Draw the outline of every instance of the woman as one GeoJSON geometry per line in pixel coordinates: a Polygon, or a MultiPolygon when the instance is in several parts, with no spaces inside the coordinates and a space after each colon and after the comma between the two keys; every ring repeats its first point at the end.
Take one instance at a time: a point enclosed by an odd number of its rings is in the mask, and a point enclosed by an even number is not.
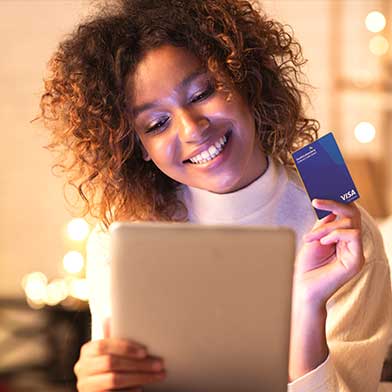
{"type": "Polygon", "coordinates": [[[88,278],[90,282],[93,340],[84,345],[75,368],[79,391],[102,391],[114,389],[139,390],[143,385],[164,380],[171,364],[152,356],[154,348],[145,348],[142,343],[111,338],[105,321],[110,315],[108,241],[106,229],[113,220],[144,220],[187,221],[206,224],[214,223],[286,225],[296,230],[298,247],[294,280],[289,372],[289,391],[376,391],[387,342],[391,317],[389,271],[380,235],[370,217],[359,207],[326,200],[313,200],[313,205],[332,214],[317,222],[296,174],[291,168],[290,152],[317,137],[318,123],[303,114],[300,68],[304,62],[300,47],[281,25],[256,10],[247,0],[123,0],[84,23],[59,46],[50,63],[52,75],[47,81],[41,104],[43,117],[52,135],[51,148],[60,152],[59,163],[85,203],[85,211],[103,222],[91,236],[88,248],[88,278]]]}

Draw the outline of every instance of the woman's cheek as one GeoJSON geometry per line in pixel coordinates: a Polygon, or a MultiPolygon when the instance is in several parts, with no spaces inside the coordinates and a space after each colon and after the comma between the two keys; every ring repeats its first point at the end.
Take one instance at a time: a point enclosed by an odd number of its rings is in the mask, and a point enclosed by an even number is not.
{"type": "Polygon", "coordinates": [[[175,139],[172,135],[158,135],[154,140],[149,143],[148,149],[153,160],[158,166],[168,167],[174,163],[176,155],[178,160],[182,158],[179,156],[180,152],[178,148],[175,139]]]}

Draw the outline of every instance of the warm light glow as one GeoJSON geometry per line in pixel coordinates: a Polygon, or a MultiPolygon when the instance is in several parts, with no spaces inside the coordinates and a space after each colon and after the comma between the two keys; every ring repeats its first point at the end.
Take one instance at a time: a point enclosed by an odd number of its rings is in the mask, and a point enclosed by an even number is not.
{"type": "Polygon", "coordinates": [[[375,128],[371,123],[367,122],[360,122],[355,128],[355,136],[357,140],[361,143],[369,143],[374,140],[376,132],[375,128]]]}
{"type": "Polygon", "coordinates": [[[85,239],[88,236],[89,232],[89,225],[84,219],[78,218],[77,219],[73,219],[69,222],[67,226],[67,230],[69,237],[73,240],[77,241],[81,241],[85,239]]]}
{"type": "Polygon", "coordinates": [[[88,287],[87,280],[85,279],[72,279],[69,283],[70,295],[81,300],[86,301],[87,301],[89,297],[88,292],[88,287]]]}
{"type": "Polygon", "coordinates": [[[389,48],[389,44],[388,40],[384,37],[380,35],[379,35],[372,37],[369,43],[369,49],[371,53],[377,56],[381,56],[387,53],[389,48]]]}
{"type": "Polygon", "coordinates": [[[44,304],[46,296],[47,278],[42,272],[34,272],[25,276],[22,281],[22,285],[24,289],[26,295],[28,299],[33,303],[39,305],[44,304]]]}
{"type": "Polygon", "coordinates": [[[46,291],[46,300],[45,302],[49,305],[53,306],[56,305],[65,299],[68,295],[68,286],[66,282],[64,280],[60,279],[56,279],[54,280],[48,284],[46,291]]]}
{"type": "Polygon", "coordinates": [[[386,22],[386,20],[384,16],[381,12],[377,11],[372,11],[366,16],[365,23],[366,27],[370,32],[377,33],[381,31],[385,28],[386,22]]]}
{"type": "Polygon", "coordinates": [[[83,268],[84,264],[84,259],[81,253],[76,251],[70,251],[64,256],[63,260],[63,264],[65,271],[71,274],[76,274],[81,272],[83,268]]]}
{"type": "Polygon", "coordinates": [[[31,308],[36,310],[41,309],[45,307],[45,303],[43,301],[41,302],[36,302],[32,301],[29,297],[26,297],[27,302],[28,304],[31,308]]]}
{"type": "Polygon", "coordinates": [[[352,75],[352,80],[355,86],[359,88],[365,88],[371,86],[374,82],[374,74],[368,70],[364,69],[360,69],[356,70],[353,70],[352,75]]]}

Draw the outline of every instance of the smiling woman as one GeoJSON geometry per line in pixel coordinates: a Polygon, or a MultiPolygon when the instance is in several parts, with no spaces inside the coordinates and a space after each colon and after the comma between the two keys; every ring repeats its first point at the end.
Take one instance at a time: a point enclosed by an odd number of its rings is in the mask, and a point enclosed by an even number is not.
{"type": "Polygon", "coordinates": [[[180,183],[218,193],[232,192],[246,186],[265,171],[267,163],[260,141],[256,134],[254,118],[245,100],[237,91],[233,91],[229,100],[224,92],[216,91],[214,77],[206,72],[200,72],[200,61],[186,49],[165,45],[149,52],[140,61],[131,79],[133,96],[128,106],[137,108],[135,119],[135,129],[141,141],[145,160],[151,159],[157,167],[169,177],[180,183]],[[167,75],[162,81],[162,74],[167,75]]]}
{"type": "MultiPolygon", "coordinates": [[[[264,152],[286,163],[291,162],[290,152],[300,145],[315,138],[319,123],[304,116],[299,80],[301,66],[304,62],[300,47],[279,23],[259,13],[246,1],[135,1],[112,1],[110,10],[107,4],[101,15],[92,16],[90,22],[80,25],[74,35],[60,44],[49,65],[53,75],[46,80],[46,92],[41,101],[42,115],[47,127],[52,130],[51,148],[59,152],[58,167],[63,168],[70,185],[77,188],[84,204],[84,213],[89,213],[103,221],[107,227],[114,220],[125,219],[184,220],[187,213],[177,195],[183,175],[170,177],[167,166],[161,168],[152,162],[140,160],[145,154],[140,138],[152,148],[150,133],[156,136],[166,127],[178,128],[178,121],[185,121],[185,125],[192,124],[195,109],[209,112],[197,126],[205,126],[204,140],[186,144],[186,149],[174,150],[177,160],[186,160],[196,156],[229,131],[240,144],[233,154],[244,154],[241,167],[227,179],[222,178],[216,190],[221,192],[240,188],[250,182],[250,178],[262,174],[263,168],[254,169],[257,159],[265,163],[257,146],[261,146],[264,152]],[[176,106],[176,113],[158,112],[152,117],[151,105],[159,99],[176,106]],[[252,131],[256,135],[249,146],[243,137],[252,138],[252,131]],[[247,165],[254,168],[248,176],[244,172],[247,165]],[[168,96],[170,89],[178,88],[172,96],[168,96]],[[173,60],[172,54],[182,63],[178,64],[173,60]],[[213,128],[215,140],[208,134],[213,128]],[[186,111],[178,112],[186,103],[186,111]]],[[[154,144],[169,137],[163,132],[154,144]]],[[[193,185],[202,180],[195,178],[193,185]]],[[[181,170],[189,169],[186,164],[181,170]]]]}
{"type": "Polygon", "coordinates": [[[288,226],[296,233],[297,251],[293,287],[288,389],[292,392],[312,391],[369,392],[377,389],[392,317],[389,270],[380,234],[370,216],[360,206],[329,200],[312,200],[313,205],[330,213],[318,222],[299,179],[291,165],[291,153],[304,143],[317,138],[318,122],[304,116],[301,78],[303,60],[300,47],[284,27],[244,0],[118,0],[109,10],[106,2],[100,13],[78,27],[74,33],[60,44],[49,65],[53,75],[46,80],[41,104],[42,117],[52,134],[51,148],[60,152],[58,163],[68,177],[68,182],[77,188],[88,212],[101,221],[89,239],[87,268],[91,291],[92,341],[85,344],[75,368],[79,391],[136,390],[147,384],[164,380],[171,364],[152,355],[154,348],[138,342],[110,337],[107,319],[111,315],[110,264],[107,227],[115,220],[187,221],[200,224],[220,224],[288,226]]]}

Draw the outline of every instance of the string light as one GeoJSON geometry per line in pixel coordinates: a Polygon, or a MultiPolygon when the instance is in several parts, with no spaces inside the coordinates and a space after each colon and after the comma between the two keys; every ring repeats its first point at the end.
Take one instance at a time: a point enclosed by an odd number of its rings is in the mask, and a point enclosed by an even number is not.
{"type": "Polygon", "coordinates": [[[387,39],[381,35],[377,35],[377,36],[372,37],[369,42],[369,49],[374,55],[379,56],[385,55],[388,51],[389,47],[389,43],[387,39]]]}
{"type": "Polygon", "coordinates": [[[69,283],[70,295],[78,299],[85,301],[87,301],[89,297],[87,280],[85,279],[72,279],[69,283]]]}
{"type": "Polygon", "coordinates": [[[356,126],[354,131],[356,139],[361,143],[369,143],[373,141],[375,137],[376,131],[375,127],[371,123],[367,122],[361,122],[356,126]]]}
{"type": "MultiPolygon", "coordinates": [[[[68,275],[82,274],[85,262],[82,253],[74,250],[65,254],[63,258],[63,266],[67,276],[63,279],[55,279],[48,283],[48,278],[41,272],[34,272],[27,275],[22,279],[22,285],[25,292],[27,302],[33,309],[40,309],[46,305],[55,306],[61,303],[66,307],[66,301],[69,296],[84,301],[88,301],[88,287],[86,279],[82,279],[68,275]]],[[[78,241],[82,241],[86,239],[90,230],[89,224],[83,219],[77,218],[70,221],[67,225],[67,234],[71,240],[78,241]]]]}
{"type": "Polygon", "coordinates": [[[84,264],[84,259],[81,253],[76,251],[70,251],[64,256],[63,261],[63,266],[66,272],[70,273],[71,274],[77,274],[81,272],[83,268],[84,264]]]}
{"type": "Polygon", "coordinates": [[[66,299],[69,293],[68,286],[66,282],[62,279],[55,279],[47,285],[46,290],[46,298],[45,303],[48,305],[53,306],[58,304],[65,299],[66,299]]]}
{"type": "Polygon", "coordinates": [[[75,218],[77,219],[73,219],[68,223],[67,228],[68,236],[73,240],[77,241],[81,241],[85,239],[88,235],[89,233],[89,225],[84,219],[80,218],[75,218]]]}
{"type": "Polygon", "coordinates": [[[381,31],[385,28],[386,23],[386,19],[384,15],[381,12],[377,11],[372,11],[366,16],[365,23],[366,27],[370,32],[377,33],[381,31]]]}
{"type": "Polygon", "coordinates": [[[42,272],[34,272],[25,276],[22,281],[22,286],[29,301],[37,305],[41,305],[45,303],[46,296],[47,278],[42,272]]]}

